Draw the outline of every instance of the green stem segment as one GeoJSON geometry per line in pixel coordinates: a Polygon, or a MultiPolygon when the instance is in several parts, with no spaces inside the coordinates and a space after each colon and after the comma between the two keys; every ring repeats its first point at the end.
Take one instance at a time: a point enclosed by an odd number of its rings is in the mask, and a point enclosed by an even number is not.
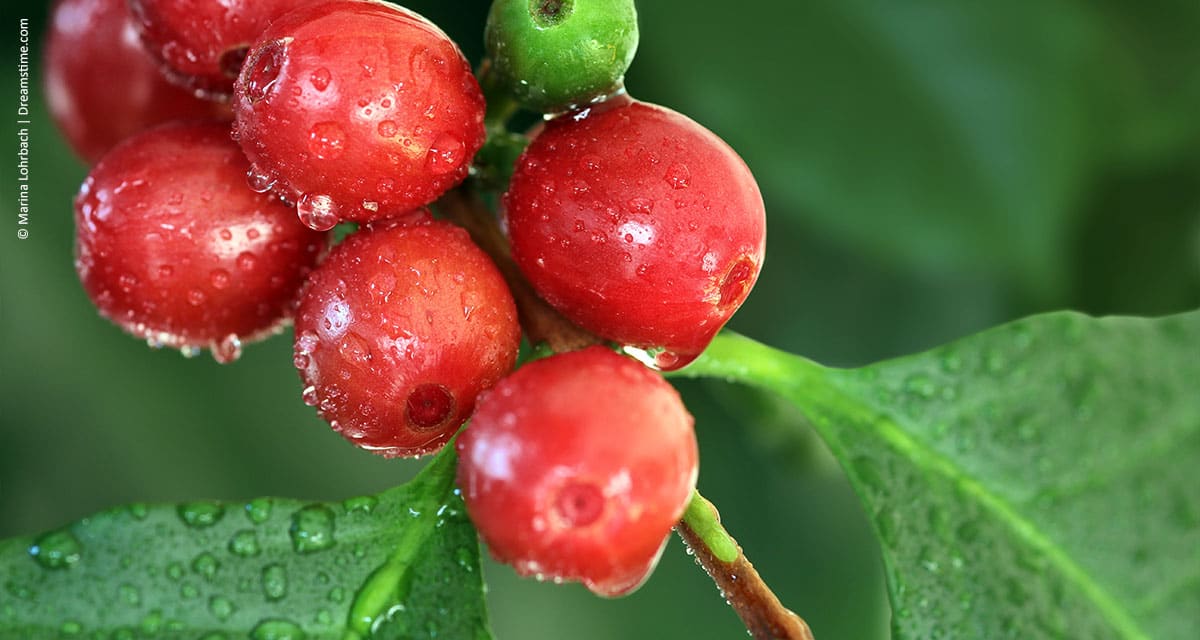
{"type": "MultiPolygon", "coordinates": [[[[722,526],[716,508],[696,491],[675,529],[739,616],[752,636],[759,640],[813,640],[813,635],[805,622],[782,604],[750,563],[735,540],[722,526]]],[[[517,304],[521,325],[531,343],[545,346],[557,353],[604,343],[601,339],[573,324],[540,298],[520,272],[512,258],[507,240],[493,215],[470,185],[446,193],[436,205],[443,215],[466,229],[476,243],[491,256],[507,282],[517,304]]],[[[805,379],[811,377],[811,371],[777,370],[780,359],[768,357],[762,345],[736,335],[721,334],[698,361],[680,372],[682,376],[744,377],[746,371],[736,370],[740,366],[752,366],[762,370],[755,373],[805,379]],[[727,358],[730,349],[745,357],[727,358]]]]}

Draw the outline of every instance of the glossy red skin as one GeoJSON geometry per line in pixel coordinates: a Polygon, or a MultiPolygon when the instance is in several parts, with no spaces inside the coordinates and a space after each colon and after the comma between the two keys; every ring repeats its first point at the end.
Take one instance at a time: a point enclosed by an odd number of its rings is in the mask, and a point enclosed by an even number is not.
{"type": "Polygon", "coordinates": [[[121,140],[153,126],[177,119],[232,119],[228,106],[202,100],[168,82],[159,72],[157,66],[142,48],[125,0],[64,0],[56,5],[48,32],[44,63],[47,106],[56,124],[76,154],[91,165],[121,140]]]}
{"type": "Polygon", "coordinates": [[[235,87],[234,107],[240,142],[251,161],[263,173],[278,179],[275,189],[298,202],[304,194],[330,196],[340,220],[369,221],[403,213],[429,203],[466,177],[471,159],[484,141],[484,100],[471,68],[455,44],[433,24],[409,11],[375,2],[341,0],[294,10],[272,24],[253,47],[235,87]]]}
{"type": "Polygon", "coordinates": [[[356,445],[387,457],[411,457],[433,452],[446,443],[474,408],[476,396],[513,368],[521,335],[513,299],[499,271],[462,229],[448,223],[432,221],[427,212],[417,219],[386,223],[354,233],[334,249],[326,261],[309,277],[296,318],[295,363],[306,386],[304,397],[337,432],[356,445]],[[410,418],[409,401],[423,385],[441,385],[453,399],[424,427],[410,418]]]}
{"type": "Polygon", "coordinates": [[[659,368],[672,369],[685,365],[701,352],[747,297],[760,271],[765,249],[765,212],[758,186],[742,159],[718,137],[683,115],[655,105],[619,98],[613,103],[550,121],[518,160],[506,201],[508,227],[516,262],[539,293],[568,318],[598,335],[638,348],[667,350],[656,359],[659,368]]]}
{"type": "Polygon", "coordinates": [[[230,137],[227,123],[175,123],[152,129],[121,143],[92,169],[75,200],[76,267],[85,289],[102,314],[129,333],[157,344],[179,348],[211,347],[219,360],[232,359],[227,340],[231,334],[243,343],[269,335],[290,317],[299,288],[327,245],[327,235],[309,231],[295,220],[293,210],[273,198],[252,192],[245,184],[246,160],[230,137]]]}
{"type": "Polygon", "coordinates": [[[692,496],[698,472],[698,455],[692,420],[676,391],[661,377],[633,360],[599,346],[530,362],[480,398],[473,418],[456,443],[459,459],[457,478],[470,516],[495,558],[512,565],[519,574],[579,582],[597,594],[610,597],[631,593],[648,577],[674,524],[678,521],[692,496]],[[586,496],[577,503],[562,500],[567,493],[586,496]]]}
{"type": "Polygon", "coordinates": [[[321,0],[128,0],[147,51],[163,66],[163,70],[176,84],[215,99],[229,99],[245,52],[272,21],[292,9],[321,0]]]}

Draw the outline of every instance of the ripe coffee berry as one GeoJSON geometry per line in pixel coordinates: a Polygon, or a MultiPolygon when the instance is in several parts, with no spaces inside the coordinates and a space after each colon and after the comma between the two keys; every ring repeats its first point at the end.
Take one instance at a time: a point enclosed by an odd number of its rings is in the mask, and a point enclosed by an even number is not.
{"type": "Polygon", "coordinates": [[[620,97],[589,110],[551,120],[519,159],[506,199],[509,230],[516,261],[538,292],[567,317],[597,335],[656,353],[656,366],[665,369],[681,368],[699,354],[745,300],[757,278],[765,253],[765,212],[759,189],[748,168],[731,148],[712,133],[686,117],[665,108],[620,97]]]}
{"type": "Polygon", "coordinates": [[[252,48],[235,87],[234,105],[238,138],[255,168],[251,182],[296,200],[302,220],[313,229],[328,229],[340,220],[369,221],[403,213],[431,202],[467,175],[471,158],[484,142],[484,101],[470,67],[455,44],[433,24],[409,11],[379,2],[339,0],[294,10],[272,23],[252,48]]]}
{"type": "Polygon", "coordinates": [[[693,421],[675,390],[659,376],[633,360],[599,346],[534,361],[500,382],[480,399],[474,417],[456,444],[459,455],[458,480],[470,516],[495,557],[525,575],[580,581],[593,592],[606,596],[625,595],[638,587],[651,572],[674,524],[679,520],[693,493],[698,467],[693,421]]]}
{"type": "Polygon", "coordinates": [[[382,223],[350,235],[308,279],[296,317],[295,363],[305,384],[304,397],[336,431],[356,445],[388,457],[424,455],[441,447],[473,411],[476,396],[513,368],[521,336],[514,301],[498,270],[462,229],[448,223],[433,221],[424,211],[402,220],[382,223]]]}
{"type": "Polygon", "coordinates": [[[303,227],[295,219],[293,210],[274,198],[251,191],[245,184],[246,160],[229,137],[229,126],[221,123],[179,123],[148,130],[118,145],[91,170],[75,201],[77,271],[88,294],[101,313],[124,330],[157,346],[166,345],[191,353],[206,346],[224,363],[239,356],[241,343],[269,335],[288,318],[305,273],[313,267],[327,242],[326,236],[303,227]]]}
{"type": "Polygon", "coordinates": [[[88,163],[93,163],[124,138],[159,124],[178,119],[231,118],[228,107],[198,99],[186,91],[172,85],[161,75],[153,61],[141,47],[125,0],[61,0],[54,9],[49,30],[44,69],[46,98],[51,115],[73,150],[88,163]]]}
{"type": "Polygon", "coordinates": [[[557,112],[573,106],[585,104],[619,89],[637,48],[639,36],[634,0],[494,0],[488,17],[485,38],[495,80],[526,106],[544,112],[557,112]]]}
{"type": "Polygon", "coordinates": [[[317,0],[128,0],[147,51],[162,64],[164,73],[174,82],[201,95],[225,99],[229,97],[249,47],[273,20],[292,9],[317,0]]]}

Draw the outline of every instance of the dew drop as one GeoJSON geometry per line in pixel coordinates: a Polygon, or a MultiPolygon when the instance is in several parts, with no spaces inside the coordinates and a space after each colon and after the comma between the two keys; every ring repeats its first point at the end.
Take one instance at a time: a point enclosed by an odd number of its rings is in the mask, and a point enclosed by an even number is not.
{"type": "Polygon", "coordinates": [[[309,79],[312,86],[318,91],[325,91],[329,86],[331,79],[331,75],[328,69],[324,67],[320,67],[312,72],[309,79]]]}
{"type": "Polygon", "coordinates": [[[70,532],[65,529],[44,534],[36,539],[33,544],[29,547],[28,552],[41,567],[55,570],[71,568],[82,559],[82,546],[76,537],[70,532]]]}
{"type": "Polygon", "coordinates": [[[214,342],[210,347],[213,356],[216,361],[221,364],[229,364],[239,359],[242,353],[242,344],[240,338],[235,334],[230,333],[218,342],[214,342]]]}
{"type": "Polygon", "coordinates": [[[331,197],[323,194],[304,194],[297,203],[296,207],[298,216],[303,224],[316,231],[326,231],[333,228],[338,222],[336,207],[331,197]]]}
{"type": "Polygon", "coordinates": [[[216,289],[220,290],[226,288],[229,284],[230,280],[230,276],[229,272],[223,269],[216,269],[211,272],[210,279],[212,286],[216,289]]]}
{"type": "Polygon", "coordinates": [[[265,193],[271,190],[276,184],[276,180],[273,175],[260,168],[256,165],[252,164],[247,171],[246,178],[247,184],[251,190],[257,193],[265,193]]]}
{"type": "Polygon", "coordinates": [[[231,538],[228,545],[229,552],[241,557],[252,557],[261,554],[261,548],[257,534],[254,530],[247,529],[236,532],[231,538]]]}
{"type": "Polygon", "coordinates": [[[213,525],[220,521],[224,514],[224,507],[219,503],[204,501],[181,504],[177,509],[178,516],[187,526],[195,528],[205,528],[213,525]]]}
{"type": "Polygon", "coordinates": [[[233,603],[229,600],[221,596],[212,596],[209,601],[209,611],[217,620],[224,621],[231,617],[235,610],[233,603]]]}
{"type": "Polygon", "coordinates": [[[191,567],[194,572],[208,580],[212,580],[220,566],[216,558],[211,554],[207,552],[203,552],[194,558],[191,567]]]}
{"type": "Polygon", "coordinates": [[[321,505],[310,505],[295,512],[292,517],[292,521],[289,533],[292,540],[294,550],[299,553],[311,553],[330,548],[334,545],[334,515],[328,508],[321,505]]]}
{"type": "Polygon", "coordinates": [[[428,169],[436,175],[446,174],[456,170],[462,165],[465,159],[465,148],[463,142],[446,133],[441,133],[429,148],[426,164],[428,169]]]}
{"type": "Polygon", "coordinates": [[[263,619],[250,632],[250,640],[303,640],[305,636],[301,627],[293,622],[281,619],[263,619]]]}
{"type": "Polygon", "coordinates": [[[265,597],[271,601],[277,601],[286,597],[288,588],[288,581],[285,569],[281,564],[275,563],[267,564],[262,570],[261,575],[261,586],[265,597]]]}
{"type": "Polygon", "coordinates": [[[344,150],[345,140],[345,133],[339,124],[329,121],[315,124],[309,131],[309,150],[320,159],[335,159],[341,156],[344,150]]]}
{"type": "Polygon", "coordinates": [[[674,163],[668,169],[664,178],[673,189],[684,189],[688,187],[690,182],[690,172],[687,166],[681,163],[674,163]]]}
{"type": "Polygon", "coordinates": [[[343,507],[348,513],[359,512],[366,514],[372,513],[378,504],[378,499],[373,496],[360,496],[347,499],[343,503],[343,507]]]}
{"type": "Polygon", "coordinates": [[[273,506],[273,501],[269,498],[256,498],[245,504],[244,511],[247,519],[254,524],[261,524],[270,518],[273,506]]]}

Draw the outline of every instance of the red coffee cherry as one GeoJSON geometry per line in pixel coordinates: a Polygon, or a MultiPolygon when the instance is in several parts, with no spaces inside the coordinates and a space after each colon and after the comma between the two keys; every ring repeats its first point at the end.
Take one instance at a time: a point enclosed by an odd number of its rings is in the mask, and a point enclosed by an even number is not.
{"type": "Polygon", "coordinates": [[[308,279],[296,317],[295,363],[306,386],[303,397],[341,435],[358,446],[387,457],[424,455],[441,447],[473,411],[476,396],[513,368],[521,336],[514,301],[499,271],[463,230],[446,222],[433,222],[425,211],[404,220],[382,223],[350,235],[308,279]]]}
{"type": "Polygon", "coordinates": [[[71,147],[85,162],[93,163],[124,138],[159,124],[178,119],[232,118],[228,107],[198,99],[186,91],[172,85],[161,75],[153,61],[141,47],[125,0],[63,0],[57,4],[51,17],[44,66],[47,105],[53,119],[71,147]]]}
{"type": "Polygon", "coordinates": [[[429,203],[466,177],[471,159],[484,140],[482,95],[470,67],[455,44],[438,28],[417,14],[384,3],[341,0],[297,9],[274,22],[253,47],[235,87],[234,105],[240,142],[255,167],[251,182],[297,201],[302,220],[313,229],[328,229],[341,220],[370,221],[396,215],[429,203]]]}
{"type": "Polygon", "coordinates": [[[698,468],[693,422],[676,391],[658,375],[638,363],[600,346],[530,362],[480,398],[475,414],[456,444],[459,456],[458,479],[467,510],[493,555],[523,575],[578,581],[597,594],[610,597],[627,594],[639,586],[654,567],[673,525],[678,521],[693,494],[698,468]]]}
{"type": "Polygon", "coordinates": [[[297,223],[293,210],[272,197],[252,192],[245,184],[246,159],[229,137],[229,125],[220,123],[182,123],[165,125],[130,138],[104,157],[88,175],[75,201],[76,267],[87,293],[103,315],[134,336],[145,339],[153,346],[172,346],[190,355],[207,346],[219,362],[237,359],[242,344],[272,334],[289,318],[298,289],[328,242],[325,234],[314,232],[297,223]]]}
{"type": "Polygon", "coordinates": [[[162,65],[163,72],[174,82],[201,95],[216,99],[226,99],[231,95],[234,83],[250,46],[272,21],[290,10],[319,0],[128,0],[146,50],[162,65]]]}
{"type": "Polygon", "coordinates": [[[676,111],[620,97],[610,104],[551,120],[519,159],[506,200],[508,225],[516,261],[538,292],[567,317],[595,334],[649,351],[660,369],[682,368],[702,351],[748,296],[765,257],[765,213],[760,191],[748,168],[731,148],[711,132],[676,111]]]}

